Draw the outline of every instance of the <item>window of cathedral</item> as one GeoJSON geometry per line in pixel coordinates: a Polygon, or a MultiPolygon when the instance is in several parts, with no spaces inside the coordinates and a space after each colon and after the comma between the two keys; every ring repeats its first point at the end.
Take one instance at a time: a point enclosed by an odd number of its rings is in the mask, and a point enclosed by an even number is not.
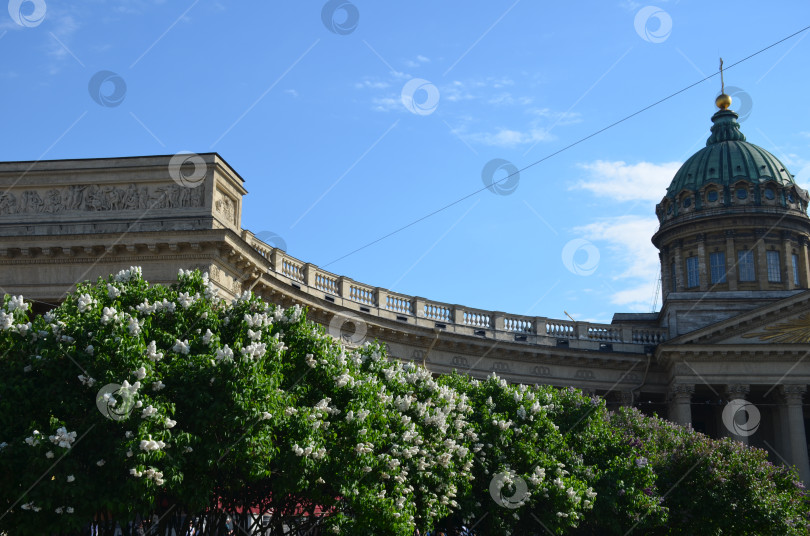
{"type": "Polygon", "coordinates": [[[744,282],[747,281],[755,281],[754,257],[753,252],[749,250],[738,251],[738,268],[739,280],[744,282]]]}
{"type": "Polygon", "coordinates": [[[768,282],[781,282],[781,275],[779,253],[776,251],[767,251],[766,254],[768,282]]]}
{"type": "Polygon", "coordinates": [[[697,256],[693,256],[686,259],[687,269],[687,287],[691,288],[693,287],[697,287],[700,285],[699,278],[699,269],[698,258],[697,256]]]}
{"type": "Polygon", "coordinates": [[[763,194],[764,198],[768,200],[774,200],[775,198],[775,191],[772,187],[768,187],[764,190],[763,194]]]}
{"type": "Polygon", "coordinates": [[[714,284],[726,282],[726,271],[725,252],[715,252],[710,254],[710,262],[711,282],[714,284]]]}
{"type": "Polygon", "coordinates": [[[797,254],[792,254],[792,267],[794,284],[796,287],[800,287],[799,272],[799,258],[797,254]]]}
{"type": "Polygon", "coordinates": [[[738,187],[735,192],[736,197],[741,200],[745,200],[748,196],[748,192],[747,188],[743,187],[738,187]]]}
{"type": "Polygon", "coordinates": [[[717,202],[719,198],[719,194],[717,190],[709,190],[706,195],[707,201],[711,203],[713,203],[717,202]]]}
{"type": "Polygon", "coordinates": [[[684,198],[682,203],[685,210],[691,207],[692,203],[692,199],[691,197],[688,197],[684,198]]]}

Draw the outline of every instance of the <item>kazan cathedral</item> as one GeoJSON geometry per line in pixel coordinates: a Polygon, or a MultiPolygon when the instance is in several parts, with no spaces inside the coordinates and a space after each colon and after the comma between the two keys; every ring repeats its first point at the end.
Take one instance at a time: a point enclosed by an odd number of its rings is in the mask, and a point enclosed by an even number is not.
{"type": "Polygon", "coordinates": [[[402,294],[320,268],[241,227],[242,201],[247,192],[242,178],[218,153],[0,163],[0,288],[5,293],[25,296],[39,313],[59,303],[78,281],[91,280],[137,265],[150,283],[172,283],[180,268],[205,270],[226,298],[250,291],[275,304],[307,306],[309,317],[352,346],[376,338],[387,345],[391,357],[423,364],[435,375],[455,370],[481,378],[494,373],[514,383],[572,386],[605,398],[611,406],[631,405],[715,437],[725,436],[768,450],[772,462],[796,466],[803,481],[810,485],[806,393],[810,380],[810,224],[807,192],[799,187],[786,167],[768,151],[747,141],[726,94],[719,95],[707,145],[688,159],[675,175],[656,210],[660,225],[651,240],[659,250],[663,304],[659,313],[615,314],[609,325],[512,314],[402,294]]]}

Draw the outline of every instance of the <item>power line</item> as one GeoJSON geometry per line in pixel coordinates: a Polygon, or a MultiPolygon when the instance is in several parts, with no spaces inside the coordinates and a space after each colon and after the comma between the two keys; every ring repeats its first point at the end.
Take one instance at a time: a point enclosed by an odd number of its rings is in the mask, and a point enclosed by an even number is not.
{"type": "MultiPolygon", "coordinates": [[[[618,125],[682,93],[720,74],[720,70],[699,80],[641,109],[561,148],[526,166],[492,183],[492,185],[480,188],[395,230],[388,233],[324,265],[323,269],[329,266],[382,241],[470,198],[493,186],[525,171],[618,125]]],[[[773,43],[726,67],[726,71],[784,42],[809,29],[810,25],[799,30],[773,43]]]]}

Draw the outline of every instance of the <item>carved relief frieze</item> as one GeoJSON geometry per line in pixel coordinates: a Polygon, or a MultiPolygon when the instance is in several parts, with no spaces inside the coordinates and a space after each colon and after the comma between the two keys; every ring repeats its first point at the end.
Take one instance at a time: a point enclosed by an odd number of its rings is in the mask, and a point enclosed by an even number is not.
{"type": "Polygon", "coordinates": [[[0,193],[0,215],[35,214],[39,213],[54,214],[79,212],[137,210],[171,208],[201,207],[204,203],[204,187],[189,188],[174,184],[143,186],[132,184],[126,187],[119,187],[110,185],[85,184],[37,189],[30,189],[19,192],[8,191],[0,193]]]}
{"type": "Polygon", "coordinates": [[[214,205],[215,210],[226,218],[230,222],[236,223],[236,203],[230,196],[218,191],[214,205]]]}

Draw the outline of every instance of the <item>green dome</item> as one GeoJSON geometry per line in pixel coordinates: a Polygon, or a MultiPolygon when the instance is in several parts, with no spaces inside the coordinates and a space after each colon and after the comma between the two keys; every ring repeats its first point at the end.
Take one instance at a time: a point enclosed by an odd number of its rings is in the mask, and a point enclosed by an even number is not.
{"type": "Polygon", "coordinates": [[[708,139],[705,147],[689,158],[676,173],[665,195],[670,198],[675,198],[683,191],[697,192],[704,186],[711,183],[729,187],[741,180],[757,185],[769,181],[774,181],[782,186],[790,186],[795,184],[791,175],[777,158],[764,149],[747,141],[737,122],[738,114],[730,110],[720,110],[712,116],[713,125],[711,129],[712,134],[708,139]]]}

